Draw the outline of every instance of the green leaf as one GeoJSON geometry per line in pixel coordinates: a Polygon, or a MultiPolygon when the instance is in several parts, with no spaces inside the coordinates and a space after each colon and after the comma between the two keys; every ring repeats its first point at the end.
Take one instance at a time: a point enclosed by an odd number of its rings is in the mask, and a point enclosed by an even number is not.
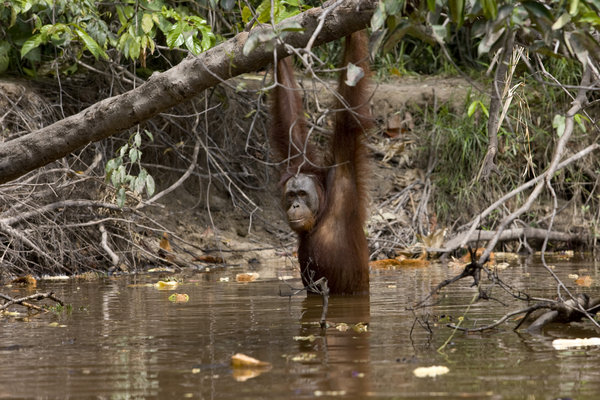
{"type": "Polygon", "coordinates": [[[21,49],[21,58],[22,58],[28,53],[35,48],[39,47],[42,43],[43,42],[42,35],[40,34],[36,34],[23,43],[23,45],[21,49]]]}
{"type": "Polygon", "coordinates": [[[382,28],[386,20],[387,16],[384,3],[380,2],[371,19],[371,30],[376,31],[382,28]]]}
{"type": "Polygon", "coordinates": [[[557,114],[553,117],[552,125],[554,129],[555,127],[557,135],[559,138],[564,134],[565,126],[565,116],[557,114]]]}
{"type": "Polygon", "coordinates": [[[146,191],[148,196],[150,197],[154,194],[155,190],[155,183],[153,178],[151,175],[147,175],[146,178],[146,191]]]}
{"type": "Polygon", "coordinates": [[[558,30],[564,27],[571,19],[571,15],[568,13],[563,13],[555,22],[552,26],[552,30],[558,30]]]}
{"type": "Polygon", "coordinates": [[[249,7],[245,6],[244,6],[241,13],[242,19],[244,23],[248,23],[252,18],[252,13],[249,7]]]}
{"type": "Polygon", "coordinates": [[[142,175],[140,172],[140,174],[136,179],[134,184],[134,188],[133,188],[136,193],[142,193],[146,185],[146,175],[142,175]]]}
{"type": "Polygon", "coordinates": [[[142,138],[140,133],[138,132],[136,132],[134,136],[134,146],[138,148],[141,146],[142,138]]]}
{"type": "Polygon", "coordinates": [[[451,20],[456,23],[458,28],[462,27],[464,16],[464,8],[465,4],[464,0],[450,0],[449,3],[451,20]]]}
{"type": "Polygon", "coordinates": [[[402,9],[404,5],[404,0],[385,0],[385,10],[388,15],[395,15],[401,12],[402,9]]]}
{"type": "Polygon", "coordinates": [[[101,57],[106,60],[108,57],[104,50],[99,46],[97,42],[84,31],[80,27],[75,27],[75,31],[77,35],[85,44],[85,48],[91,52],[93,56],[97,59],[101,57]]]}
{"type": "Polygon", "coordinates": [[[481,0],[482,10],[483,8],[484,15],[487,19],[492,20],[496,19],[498,11],[497,1],[493,0],[481,0]]]}
{"type": "Polygon", "coordinates": [[[468,117],[472,117],[473,115],[476,111],[479,101],[474,101],[469,105],[467,113],[468,117]]]}
{"type": "Polygon", "coordinates": [[[574,116],[574,120],[579,126],[584,133],[586,133],[586,128],[584,122],[583,122],[584,120],[589,121],[589,120],[587,117],[583,116],[580,114],[575,114],[574,116]]]}
{"type": "Polygon", "coordinates": [[[152,14],[149,14],[145,13],[142,18],[142,22],[141,26],[143,31],[147,34],[152,30],[154,24],[152,14]]]}
{"type": "Polygon", "coordinates": [[[0,41],[0,74],[7,70],[10,62],[10,54],[9,56],[10,49],[10,45],[8,42],[4,41],[0,41]]]}
{"type": "Polygon", "coordinates": [[[427,4],[428,10],[432,13],[434,13],[436,9],[436,0],[427,0],[427,4]]]}
{"type": "Polygon", "coordinates": [[[126,200],[126,189],[123,187],[122,187],[118,190],[117,195],[117,205],[122,208],[125,204],[126,200]]]}
{"type": "Polygon", "coordinates": [[[146,130],[144,130],[144,132],[147,136],[152,143],[154,140],[153,135],[150,131],[146,130]]]}
{"type": "Polygon", "coordinates": [[[129,148],[129,146],[127,143],[125,144],[119,148],[119,155],[121,158],[125,156],[126,153],[129,148]]]}
{"type": "Polygon", "coordinates": [[[577,14],[577,10],[579,5],[579,0],[570,0],[569,3],[569,13],[571,16],[575,16],[577,14]]]}
{"type": "Polygon", "coordinates": [[[174,24],[171,30],[167,34],[167,45],[171,48],[179,47],[183,44],[185,39],[183,35],[183,31],[185,24],[183,21],[179,21],[178,23],[174,24]]]}
{"type": "Polygon", "coordinates": [[[131,163],[136,163],[136,161],[138,161],[140,155],[140,151],[139,150],[135,148],[131,148],[129,152],[129,156],[131,163]]]}

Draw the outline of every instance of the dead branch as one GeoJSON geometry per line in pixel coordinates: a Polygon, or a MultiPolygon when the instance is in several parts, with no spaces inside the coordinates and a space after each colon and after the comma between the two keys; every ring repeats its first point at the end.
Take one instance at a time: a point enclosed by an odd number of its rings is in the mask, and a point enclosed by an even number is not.
{"type": "Polygon", "coordinates": [[[500,58],[492,85],[488,123],[487,127],[488,133],[488,149],[479,171],[477,179],[482,179],[486,182],[492,172],[498,173],[499,171],[495,163],[495,158],[498,151],[498,131],[501,125],[504,114],[500,112],[503,110],[502,100],[506,97],[511,80],[513,74],[507,74],[509,68],[509,62],[514,49],[514,40],[516,32],[512,30],[508,29],[505,34],[505,38],[503,46],[500,50],[500,58]]]}
{"type": "Polygon", "coordinates": [[[42,311],[46,312],[47,310],[33,304],[29,303],[30,300],[39,301],[47,298],[52,300],[59,304],[59,305],[64,306],[64,302],[60,299],[55,296],[53,292],[49,292],[45,293],[38,293],[24,297],[20,298],[13,298],[7,295],[0,293],[0,298],[8,301],[0,306],[0,311],[6,309],[13,304],[17,304],[38,311],[42,311]]]}
{"type": "MultiPolygon", "coordinates": [[[[470,222],[464,226],[457,228],[460,231],[469,226],[469,230],[465,233],[456,235],[453,239],[449,240],[444,248],[438,249],[428,249],[428,251],[434,251],[442,253],[445,255],[449,254],[466,245],[481,222],[500,206],[515,196],[545,179],[549,172],[548,170],[537,177],[521,185],[503,196],[488,207],[470,222]]],[[[600,144],[595,143],[581,150],[558,164],[556,170],[562,169],[576,161],[592,153],[600,148],[600,144]]]]}
{"type": "MultiPolygon", "coordinates": [[[[548,231],[547,229],[534,228],[530,227],[524,227],[526,228],[507,229],[502,232],[498,238],[499,242],[522,239],[528,239],[543,240],[547,238],[552,241],[567,242],[580,242],[586,240],[580,236],[582,235],[563,232],[548,231]]],[[[467,238],[466,235],[461,235],[454,238],[446,243],[446,248],[455,248],[462,243],[468,244],[480,241],[488,241],[496,237],[497,231],[475,230],[467,238]]]]}

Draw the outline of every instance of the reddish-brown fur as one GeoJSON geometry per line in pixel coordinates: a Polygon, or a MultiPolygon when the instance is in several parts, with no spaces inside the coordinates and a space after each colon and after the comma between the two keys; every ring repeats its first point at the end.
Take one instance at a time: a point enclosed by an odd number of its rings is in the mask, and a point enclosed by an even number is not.
{"type": "Polygon", "coordinates": [[[339,79],[339,94],[345,101],[338,103],[330,154],[322,162],[315,147],[309,141],[300,92],[294,78],[290,58],[278,61],[276,72],[278,85],[272,92],[272,117],[271,144],[277,161],[282,161],[282,183],[299,173],[311,175],[319,188],[320,207],[314,227],[310,231],[299,233],[299,243],[298,256],[305,285],[322,277],[327,278],[330,292],[336,294],[348,294],[365,293],[369,291],[368,248],[364,230],[367,208],[367,194],[366,181],[368,169],[366,149],[363,143],[364,132],[373,125],[368,103],[369,73],[367,39],[364,32],[357,32],[346,38],[343,66],[350,62],[361,67],[366,75],[353,88],[345,84],[346,74],[344,70],[339,79]]]}

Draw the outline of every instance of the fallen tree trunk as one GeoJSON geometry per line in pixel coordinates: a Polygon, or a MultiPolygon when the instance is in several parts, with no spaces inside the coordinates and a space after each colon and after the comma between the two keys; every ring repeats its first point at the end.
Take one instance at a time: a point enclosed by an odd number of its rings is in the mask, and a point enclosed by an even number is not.
{"type": "MultiPolygon", "coordinates": [[[[190,99],[202,91],[239,74],[255,71],[269,64],[273,59],[273,50],[261,45],[245,56],[242,50],[249,36],[249,32],[242,32],[231,39],[195,57],[190,56],[176,66],[164,72],[152,75],[146,83],[124,94],[103,100],[72,116],[13,140],[0,144],[0,183],[7,182],[58,159],[92,142],[103,139],[136,125],[175,105],[190,99]]],[[[341,38],[355,31],[366,27],[379,0],[349,0],[334,3],[330,9],[317,7],[286,20],[286,24],[296,22],[303,27],[303,32],[289,32],[275,47],[279,54],[284,54],[284,43],[297,48],[305,47],[308,43],[315,46],[341,38]],[[324,18],[324,24],[319,28],[319,23],[324,18]]],[[[270,27],[258,28],[267,32],[270,27]]],[[[276,32],[281,24],[275,27],[276,32]]]]}
{"type": "MultiPolygon", "coordinates": [[[[561,232],[549,231],[546,229],[526,227],[526,228],[511,229],[503,230],[497,241],[517,240],[521,238],[539,240],[544,240],[547,236],[549,241],[572,242],[582,242],[586,239],[581,237],[581,235],[561,232]]],[[[493,231],[475,230],[465,240],[465,235],[469,233],[460,234],[448,241],[445,245],[445,249],[454,249],[459,247],[461,243],[467,244],[482,241],[488,241],[493,239],[497,232],[493,231]]]]}

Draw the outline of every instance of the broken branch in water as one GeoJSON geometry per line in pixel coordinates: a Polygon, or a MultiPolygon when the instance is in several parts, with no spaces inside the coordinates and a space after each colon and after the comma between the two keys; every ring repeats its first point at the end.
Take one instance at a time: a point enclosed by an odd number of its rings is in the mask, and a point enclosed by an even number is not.
{"type": "Polygon", "coordinates": [[[10,306],[14,304],[21,305],[30,309],[47,312],[48,311],[36,305],[29,303],[29,301],[37,301],[42,300],[47,298],[52,300],[59,304],[59,305],[64,306],[64,302],[60,299],[55,296],[53,292],[49,292],[45,293],[38,293],[24,297],[20,298],[13,298],[7,295],[0,293],[0,298],[8,301],[0,306],[0,311],[7,309],[10,306]]]}

